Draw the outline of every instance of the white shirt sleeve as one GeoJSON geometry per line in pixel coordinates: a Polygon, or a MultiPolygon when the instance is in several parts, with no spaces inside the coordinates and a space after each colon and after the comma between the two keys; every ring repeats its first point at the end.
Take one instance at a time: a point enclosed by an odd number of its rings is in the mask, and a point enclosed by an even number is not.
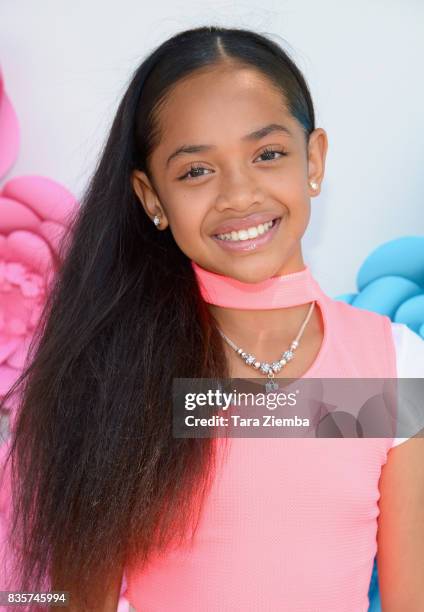
{"type": "MultiPolygon", "coordinates": [[[[424,339],[412,330],[405,324],[392,322],[391,325],[396,354],[397,374],[397,378],[424,378],[424,339]]],[[[410,438],[394,438],[392,447],[397,445],[409,439],[410,438]]]]}

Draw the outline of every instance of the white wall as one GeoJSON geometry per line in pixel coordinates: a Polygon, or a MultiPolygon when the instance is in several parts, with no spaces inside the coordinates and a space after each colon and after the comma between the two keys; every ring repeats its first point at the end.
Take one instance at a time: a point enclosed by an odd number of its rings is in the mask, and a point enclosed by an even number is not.
{"type": "Polygon", "coordinates": [[[317,112],[317,125],[327,129],[329,140],[326,177],[322,194],[313,201],[313,216],[304,242],[306,259],[324,289],[331,295],[354,290],[357,270],[368,253],[382,243],[400,236],[424,233],[424,158],[422,147],[424,136],[424,85],[421,77],[424,52],[424,3],[419,0],[358,0],[354,2],[315,0],[220,2],[207,0],[197,3],[178,0],[140,1],[73,0],[13,1],[0,3],[0,58],[8,91],[20,119],[22,140],[19,160],[4,179],[23,174],[42,174],[61,182],[79,197],[93,168],[94,161],[130,74],[146,53],[176,31],[199,25],[215,24],[250,28],[272,35],[292,53],[310,84],[317,112]]]}

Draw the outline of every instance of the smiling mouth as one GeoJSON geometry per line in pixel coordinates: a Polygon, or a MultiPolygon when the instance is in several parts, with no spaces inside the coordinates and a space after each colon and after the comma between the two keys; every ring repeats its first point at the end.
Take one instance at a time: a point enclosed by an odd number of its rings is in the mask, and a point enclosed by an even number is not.
{"type": "Polygon", "coordinates": [[[214,239],[225,241],[232,242],[242,242],[254,239],[262,236],[266,234],[274,227],[277,222],[281,217],[277,217],[271,221],[244,229],[238,230],[234,230],[230,232],[219,234],[212,235],[214,239]]]}

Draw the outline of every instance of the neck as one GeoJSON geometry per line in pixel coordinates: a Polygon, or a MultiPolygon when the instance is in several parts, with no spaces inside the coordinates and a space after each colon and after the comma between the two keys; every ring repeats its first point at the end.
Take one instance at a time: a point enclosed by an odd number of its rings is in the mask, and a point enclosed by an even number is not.
{"type": "MultiPolygon", "coordinates": [[[[290,343],[295,337],[307,314],[310,303],[295,306],[268,310],[249,310],[224,307],[208,304],[208,308],[222,331],[237,343],[259,353],[266,353],[269,348],[290,343]]],[[[304,335],[315,329],[318,322],[315,308],[304,335]]]]}
{"type": "MultiPolygon", "coordinates": [[[[309,268],[304,265],[300,268],[256,283],[246,283],[227,276],[214,273],[204,269],[192,262],[204,298],[211,313],[222,331],[237,344],[251,351],[263,353],[276,346],[288,344],[295,338],[307,314],[311,302],[319,299],[319,287],[311,275],[309,268]]],[[[316,307],[305,331],[305,335],[318,332],[322,320],[316,307]]]]}

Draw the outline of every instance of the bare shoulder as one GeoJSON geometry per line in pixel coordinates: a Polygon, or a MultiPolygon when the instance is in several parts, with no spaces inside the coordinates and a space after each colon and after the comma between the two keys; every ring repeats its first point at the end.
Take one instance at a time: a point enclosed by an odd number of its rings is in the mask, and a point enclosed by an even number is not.
{"type": "Polygon", "coordinates": [[[389,450],[386,463],[382,469],[379,485],[380,492],[377,540],[377,560],[382,607],[387,612],[398,610],[412,611],[419,610],[422,603],[422,586],[424,579],[424,437],[414,437],[389,450]]]}

